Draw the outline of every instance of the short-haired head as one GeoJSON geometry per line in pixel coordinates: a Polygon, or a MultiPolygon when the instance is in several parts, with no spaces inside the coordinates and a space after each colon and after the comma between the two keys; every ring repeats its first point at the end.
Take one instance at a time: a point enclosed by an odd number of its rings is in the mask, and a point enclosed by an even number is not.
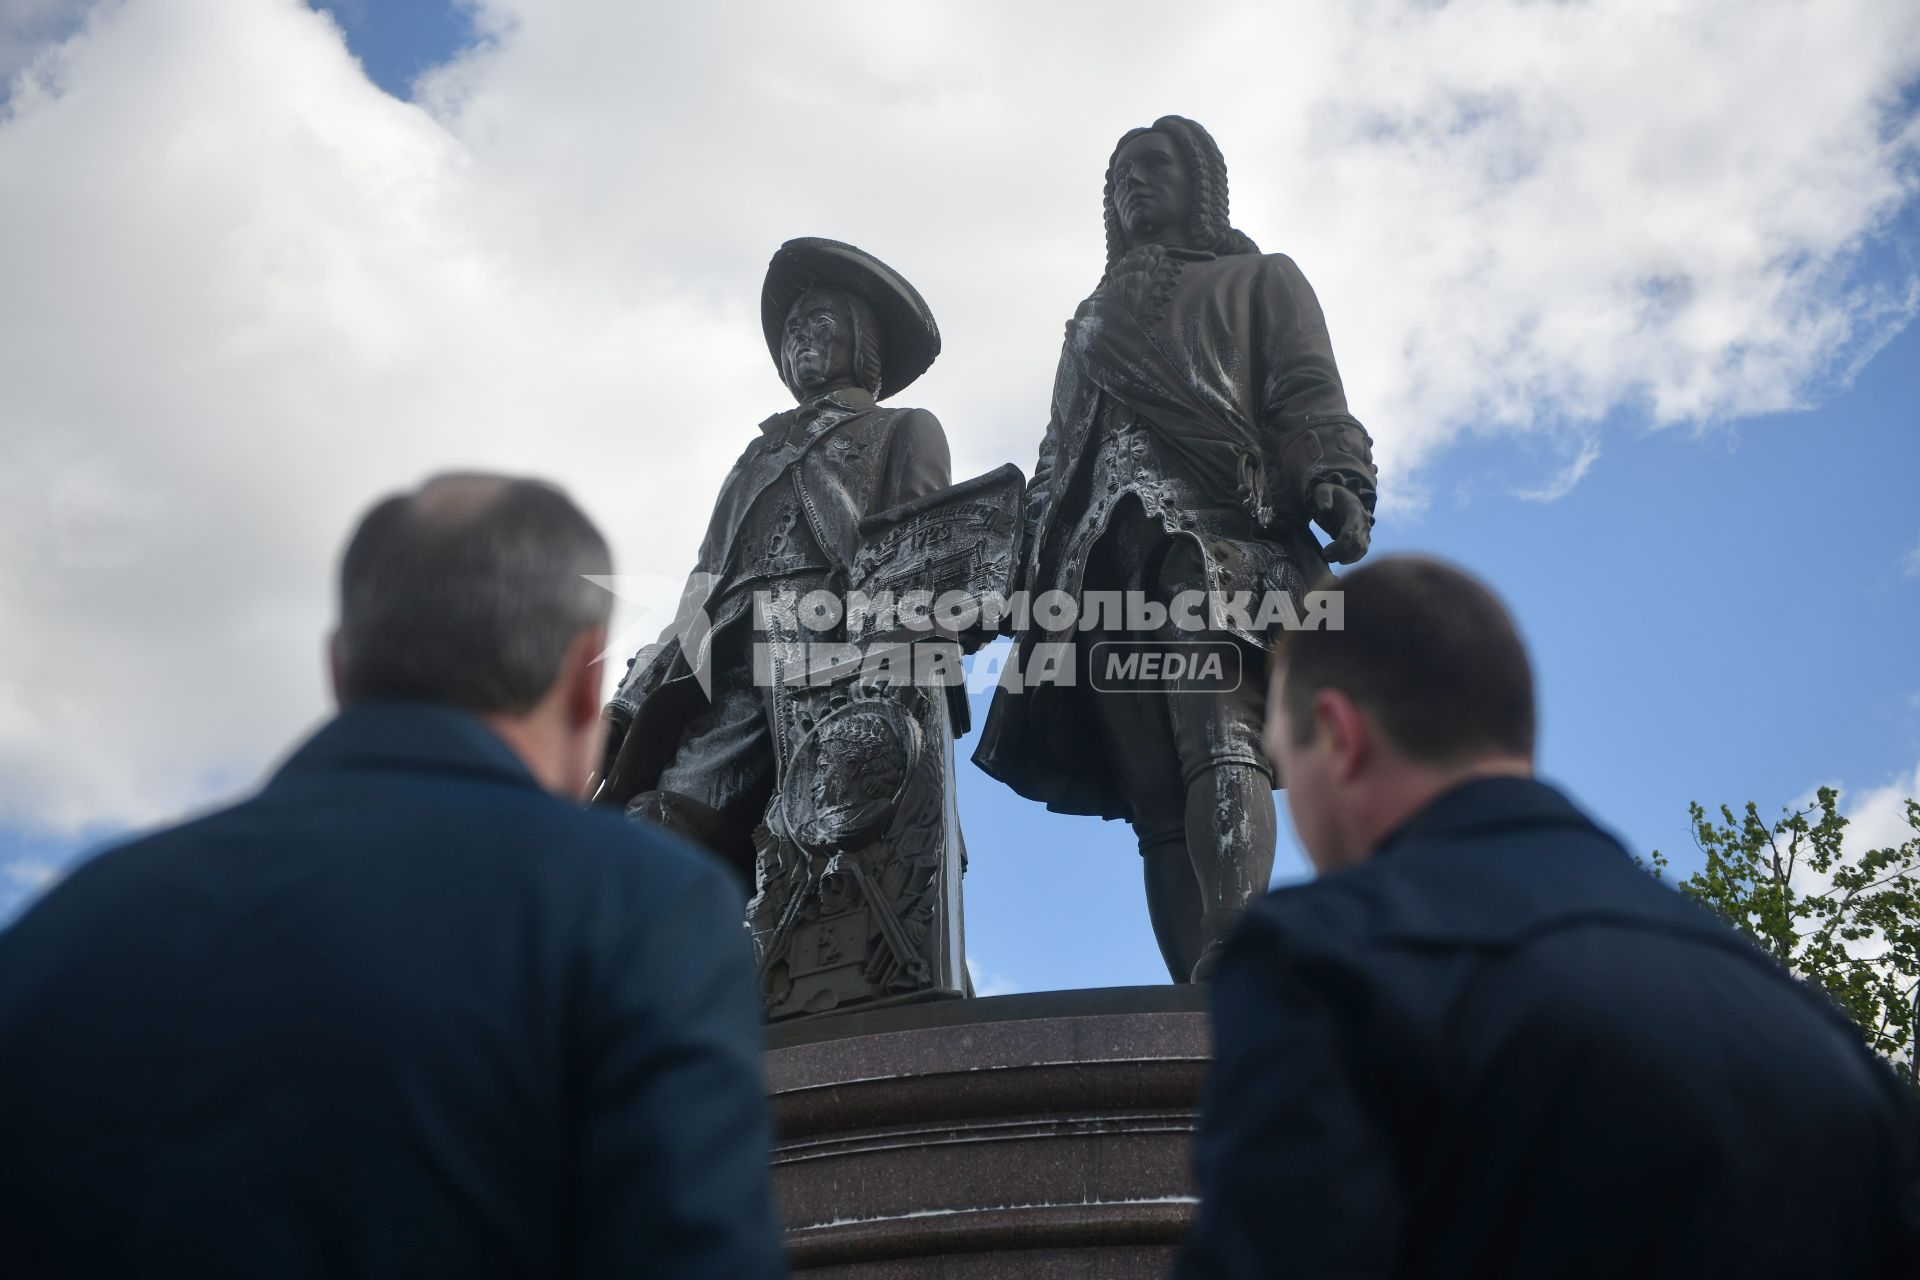
{"type": "Polygon", "coordinates": [[[1259,253],[1258,247],[1250,237],[1230,225],[1226,163],[1217,144],[1204,127],[1185,117],[1166,115],[1154,121],[1152,125],[1130,130],[1116,143],[1106,169],[1103,196],[1103,212],[1107,250],[1106,270],[1110,271],[1130,245],[1117,209],[1115,194],[1115,163],[1121,150],[1134,139],[1152,131],[1167,135],[1178,149],[1186,167],[1191,187],[1186,235],[1189,246],[1221,255],[1259,253]]]}
{"type": "Polygon", "coordinates": [[[1338,690],[1372,718],[1390,744],[1409,760],[1445,768],[1487,757],[1533,757],[1536,731],[1534,688],[1528,653],[1506,609],[1486,586],[1466,572],[1433,558],[1398,556],[1377,560],[1328,584],[1343,594],[1343,628],[1276,632],[1275,661],[1285,672],[1280,711],[1296,744],[1304,744],[1312,733],[1314,696],[1324,689],[1338,690]]]}
{"type": "Polygon", "coordinates": [[[611,553],[599,532],[561,489],[541,481],[478,473],[436,475],[416,490],[384,498],[363,517],[344,552],[339,583],[340,624],[332,642],[338,694],[343,706],[370,699],[420,699],[479,714],[522,716],[539,704],[561,674],[563,660],[582,632],[608,624],[613,596],[584,577],[611,573],[611,553]]]}
{"type": "Polygon", "coordinates": [[[1318,872],[1331,872],[1367,860],[1394,831],[1443,794],[1467,783],[1498,777],[1530,777],[1535,733],[1533,682],[1525,650],[1506,611],[1487,588],[1457,568],[1425,558],[1397,557],[1376,561],[1327,585],[1340,594],[1336,628],[1277,632],[1264,743],[1286,788],[1288,810],[1301,846],[1318,872]]]}

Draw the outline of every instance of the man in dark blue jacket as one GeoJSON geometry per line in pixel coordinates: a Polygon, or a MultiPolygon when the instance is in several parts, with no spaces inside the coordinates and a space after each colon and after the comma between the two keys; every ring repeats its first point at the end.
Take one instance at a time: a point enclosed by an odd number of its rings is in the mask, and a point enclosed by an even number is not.
{"type": "Polygon", "coordinates": [[[1344,630],[1291,633],[1277,649],[1266,745],[1283,773],[1295,828],[1321,878],[1258,901],[1233,939],[1213,982],[1216,1055],[1195,1156],[1202,1204],[1176,1274],[1183,1280],[1223,1277],[1843,1277],[1920,1275],[1920,1135],[1912,1095],[1829,1004],[1709,915],[1642,873],[1614,839],[1533,774],[1534,706],[1527,656],[1502,606],[1470,577],[1431,561],[1397,558],[1343,577],[1344,630]]]}
{"type": "Polygon", "coordinates": [[[581,578],[610,571],[606,543],[562,493],[542,483],[450,475],[374,508],[346,550],[332,666],[342,709],[249,801],[102,855],[59,886],[0,938],[0,1270],[11,1276],[550,1276],[775,1277],[783,1272],[768,1176],[757,995],[741,919],[742,889],[709,858],[661,834],[576,802],[600,752],[601,665],[610,597],[581,578]]]}

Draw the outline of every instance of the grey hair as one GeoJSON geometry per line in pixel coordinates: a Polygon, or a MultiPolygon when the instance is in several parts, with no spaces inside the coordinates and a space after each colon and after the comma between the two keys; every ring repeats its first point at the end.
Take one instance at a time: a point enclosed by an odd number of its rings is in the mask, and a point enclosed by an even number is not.
{"type": "Polygon", "coordinates": [[[431,701],[478,713],[523,714],[537,705],[558,678],[564,654],[581,632],[609,622],[613,596],[582,576],[610,574],[611,556],[604,538],[561,489],[541,481],[476,473],[434,476],[414,492],[386,497],[363,518],[344,551],[340,579],[340,621],[334,644],[342,704],[386,698],[431,701]]]}

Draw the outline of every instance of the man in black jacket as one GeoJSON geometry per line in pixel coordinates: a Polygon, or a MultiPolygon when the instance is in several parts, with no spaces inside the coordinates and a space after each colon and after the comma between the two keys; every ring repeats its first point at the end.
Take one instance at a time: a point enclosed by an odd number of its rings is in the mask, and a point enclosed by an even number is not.
{"type": "Polygon", "coordinates": [[[580,575],[609,573],[606,543],[560,491],[536,482],[452,475],[375,507],[346,550],[332,665],[342,710],[246,802],[104,854],[82,868],[0,936],[0,1266],[12,1276],[567,1276],[776,1277],[783,1271],[769,1185],[756,992],[737,885],[703,853],[578,799],[600,749],[600,676],[609,598],[580,575]]]}
{"type": "Polygon", "coordinates": [[[1202,1205],[1176,1274],[1183,1280],[1222,1277],[1912,1276],[1920,1262],[1920,1133],[1912,1095],[1828,1003],[1720,923],[1642,873],[1613,838],[1532,773],[1535,710],[1526,654],[1503,608],[1480,584],[1443,564],[1401,557],[1344,577],[1344,630],[1291,633],[1276,655],[1266,746],[1283,772],[1295,828],[1321,878],[1258,901],[1227,948],[1212,990],[1217,1055],[1195,1153],[1202,1205]]]}

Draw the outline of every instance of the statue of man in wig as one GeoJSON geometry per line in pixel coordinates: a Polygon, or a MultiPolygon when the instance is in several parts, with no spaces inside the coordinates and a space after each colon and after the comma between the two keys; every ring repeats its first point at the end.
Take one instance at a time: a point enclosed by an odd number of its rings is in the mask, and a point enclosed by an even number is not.
{"type": "Polygon", "coordinates": [[[1074,680],[998,690],[974,761],[1020,793],[1057,811],[1128,820],[1137,837],[1155,936],[1174,982],[1205,981],[1232,924],[1270,877],[1277,829],[1272,790],[1281,784],[1261,748],[1265,646],[1279,596],[1292,610],[1332,563],[1357,561],[1368,548],[1376,479],[1369,436],[1349,411],[1318,300],[1292,259],[1266,254],[1229,222],[1225,161],[1211,136],[1196,122],[1169,115],[1121,137],[1107,168],[1105,188],[1106,272],[1067,325],[1048,422],[1027,496],[1028,538],[1023,584],[1034,594],[1060,590],[1081,603],[1078,633],[1050,634],[1037,622],[1016,638],[1022,661],[1039,643],[1074,643],[1074,680]],[[1239,654],[1220,679],[1115,683],[1105,664],[1117,650],[1197,643],[1239,654]],[[1115,591],[1131,603],[1117,618],[1092,601],[1115,591]]]}

